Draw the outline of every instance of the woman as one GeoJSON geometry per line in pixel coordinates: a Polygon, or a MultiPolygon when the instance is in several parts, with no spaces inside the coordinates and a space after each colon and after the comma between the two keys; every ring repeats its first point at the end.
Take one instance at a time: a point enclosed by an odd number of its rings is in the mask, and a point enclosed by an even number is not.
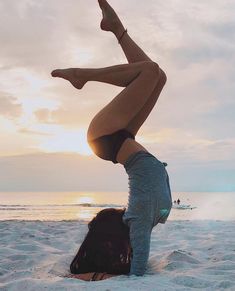
{"type": "Polygon", "coordinates": [[[150,249],[150,240],[152,228],[159,223],[164,223],[169,215],[172,205],[169,178],[165,168],[166,164],[160,161],[135,140],[135,136],[153,108],[166,82],[166,75],[156,62],[152,61],[131,38],[116,13],[106,0],[98,0],[103,16],[100,26],[102,30],[113,32],[127,57],[128,63],[109,67],[95,69],[79,68],[72,68],[52,71],[52,77],[60,77],[70,81],[75,88],[80,89],[89,81],[104,82],[125,88],[107,105],[94,117],[89,126],[87,134],[88,143],[96,155],[102,159],[122,164],[129,178],[129,193],[127,209],[104,209],[89,223],[89,231],[70,267],[72,273],[85,280],[100,280],[113,275],[124,274],[141,276],[145,273],[150,249]]]}

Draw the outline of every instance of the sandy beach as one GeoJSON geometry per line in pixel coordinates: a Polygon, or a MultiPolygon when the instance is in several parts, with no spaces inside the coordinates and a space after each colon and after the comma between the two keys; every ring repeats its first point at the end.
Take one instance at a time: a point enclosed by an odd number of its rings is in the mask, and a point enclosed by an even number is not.
{"type": "Polygon", "coordinates": [[[142,277],[132,276],[128,277],[124,275],[107,279],[102,281],[90,282],[65,277],[69,272],[69,265],[87,231],[87,223],[80,221],[45,222],[41,221],[0,221],[0,246],[0,290],[7,290],[87,290],[112,290],[196,290],[235,290],[235,247],[234,243],[235,233],[234,221],[227,221],[207,220],[205,221],[169,221],[164,225],[159,224],[153,230],[151,240],[151,248],[147,273],[142,277]]]}
{"type": "MultiPolygon", "coordinates": [[[[190,1],[86,0],[52,1],[20,0],[0,0],[1,21],[0,90],[0,291],[78,291],[82,290],[97,291],[219,291],[224,290],[235,291],[235,81],[235,44],[232,40],[235,30],[235,1],[190,1]],[[114,276],[101,281],[84,281],[70,276],[70,265],[87,233],[89,221],[105,208],[130,209],[131,217],[140,212],[153,214],[155,204],[158,218],[169,206],[171,197],[173,206],[165,224],[159,224],[152,230],[147,270],[144,276],[126,275],[114,276]],[[128,158],[140,150],[145,150],[155,157],[160,163],[153,159],[128,158]]],[[[149,245],[149,240],[138,240],[138,236],[133,235],[132,247],[137,240],[141,255],[137,262],[145,262],[144,253],[149,245]]],[[[116,249],[109,238],[102,245],[110,256],[115,256],[115,263],[111,262],[112,266],[117,266],[116,249]]],[[[120,224],[116,229],[116,216],[110,216],[110,229],[120,237],[125,237],[120,224]]],[[[103,262],[104,256],[97,256],[92,252],[92,258],[103,262]]],[[[98,230],[92,237],[92,245],[97,243],[98,230]]],[[[109,228],[101,222],[100,229],[109,228]]],[[[143,228],[140,222],[139,235],[143,228]]]]}

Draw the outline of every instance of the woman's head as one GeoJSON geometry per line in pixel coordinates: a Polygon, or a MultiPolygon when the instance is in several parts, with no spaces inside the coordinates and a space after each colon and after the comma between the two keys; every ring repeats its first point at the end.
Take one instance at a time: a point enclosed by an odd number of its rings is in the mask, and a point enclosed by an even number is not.
{"type": "Polygon", "coordinates": [[[88,224],[88,228],[89,230],[86,236],[70,266],[71,273],[75,274],[91,272],[106,272],[112,274],[127,274],[130,270],[130,265],[131,249],[129,235],[129,227],[123,223],[122,219],[125,209],[106,208],[97,213],[97,214],[88,224]]]}

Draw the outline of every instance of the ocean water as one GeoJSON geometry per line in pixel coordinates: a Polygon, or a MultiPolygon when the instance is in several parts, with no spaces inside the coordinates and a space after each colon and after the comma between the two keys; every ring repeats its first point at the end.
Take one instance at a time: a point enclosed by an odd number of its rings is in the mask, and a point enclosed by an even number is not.
{"type": "MultiPolygon", "coordinates": [[[[105,208],[111,207],[118,208],[123,208],[127,206],[128,196],[128,192],[40,192],[0,192],[0,220],[35,220],[50,221],[73,220],[80,220],[89,221],[95,216],[97,212],[105,208]]],[[[218,220],[235,220],[235,192],[184,192],[178,193],[172,192],[172,200],[180,199],[180,205],[191,205],[186,209],[172,209],[168,220],[203,220],[207,219],[218,220]]]]}

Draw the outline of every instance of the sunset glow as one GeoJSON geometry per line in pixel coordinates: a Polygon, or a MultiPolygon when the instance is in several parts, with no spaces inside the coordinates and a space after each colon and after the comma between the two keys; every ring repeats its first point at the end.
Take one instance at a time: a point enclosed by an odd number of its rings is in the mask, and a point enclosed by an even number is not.
{"type": "Polygon", "coordinates": [[[93,211],[90,209],[82,209],[76,214],[78,215],[76,215],[78,219],[83,220],[91,220],[91,219],[94,215],[93,211]]]}
{"type": "Polygon", "coordinates": [[[45,139],[40,145],[39,148],[44,151],[47,152],[59,152],[78,153],[83,155],[88,156],[93,154],[87,142],[86,137],[86,131],[81,129],[79,130],[66,130],[61,128],[57,128],[56,132],[50,136],[45,139]]]}
{"type": "MultiPolygon", "coordinates": [[[[112,33],[100,29],[102,14],[98,2],[77,0],[63,1],[58,5],[56,1],[13,1],[2,1],[1,12],[5,16],[1,24],[0,89],[0,160],[4,175],[0,175],[0,184],[3,190],[22,191],[26,189],[38,191],[57,190],[92,190],[100,191],[113,189],[123,191],[127,189],[126,177],[122,167],[102,160],[93,153],[87,141],[87,130],[93,117],[116,96],[121,92],[123,88],[95,81],[87,82],[82,90],[78,90],[66,80],[51,77],[51,73],[54,69],[75,67],[79,68],[99,68],[128,63],[127,54],[112,33]],[[57,171],[57,165],[64,165],[62,171],[57,171]],[[53,171],[55,180],[48,179],[53,171]]],[[[233,81],[235,62],[232,40],[235,6],[230,2],[215,0],[212,6],[209,1],[148,1],[148,5],[142,1],[113,1],[111,3],[120,16],[131,38],[153,61],[157,62],[166,73],[167,81],[152,111],[136,135],[136,141],[161,160],[167,162],[172,179],[172,188],[188,191],[231,191],[235,189],[234,148],[235,144],[234,111],[235,106],[233,81]]],[[[139,54],[134,51],[133,58],[139,54]]]]}
{"type": "Polygon", "coordinates": [[[77,201],[78,204],[89,203],[89,204],[94,203],[94,199],[90,197],[80,197],[77,201]]]}

